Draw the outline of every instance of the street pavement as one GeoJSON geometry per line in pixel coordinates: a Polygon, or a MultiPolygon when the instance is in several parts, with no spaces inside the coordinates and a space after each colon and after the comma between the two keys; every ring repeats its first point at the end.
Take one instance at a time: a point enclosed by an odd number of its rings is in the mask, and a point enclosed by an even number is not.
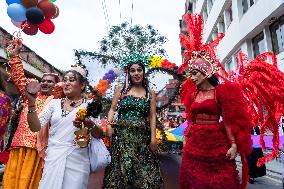
{"type": "MultiPolygon", "coordinates": [[[[256,178],[254,184],[248,184],[248,185],[247,189],[284,189],[282,186],[282,180],[281,182],[282,177],[281,174],[283,167],[284,169],[283,164],[279,161],[274,160],[266,165],[267,169],[267,175],[259,178],[256,178]]],[[[176,154],[172,154],[164,153],[166,154],[161,154],[159,157],[161,164],[161,169],[165,184],[165,189],[177,189],[179,188],[178,183],[178,177],[179,169],[181,161],[181,156],[176,154]]],[[[239,171],[241,170],[241,164],[239,160],[239,158],[236,159],[239,171]]],[[[0,189],[2,188],[0,183],[0,189]]]]}
{"type": "MultiPolygon", "coordinates": [[[[283,164],[279,161],[273,160],[275,161],[272,161],[266,165],[267,169],[267,175],[259,178],[256,178],[254,184],[248,184],[247,189],[282,189],[282,183],[281,179],[282,179],[281,173],[283,168],[283,164]]],[[[160,157],[162,174],[164,179],[166,189],[178,189],[178,174],[181,161],[181,157],[179,155],[175,154],[161,154],[160,157]]],[[[239,160],[241,160],[238,158],[236,159],[239,171],[241,170],[241,164],[239,160]]]]}
{"type": "Polygon", "coordinates": [[[260,178],[256,178],[254,184],[248,184],[248,185],[247,189],[280,189],[284,188],[282,186],[282,182],[280,180],[274,179],[270,177],[266,176],[260,178]]]}

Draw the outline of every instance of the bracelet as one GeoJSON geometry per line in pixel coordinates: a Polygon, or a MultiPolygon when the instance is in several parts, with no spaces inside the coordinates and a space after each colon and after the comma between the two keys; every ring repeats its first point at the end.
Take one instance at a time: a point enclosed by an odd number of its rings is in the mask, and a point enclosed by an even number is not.
{"type": "Polygon", "coordinates": [[[236,142],[233,138],[232,140],[230,140],[231,145],[232,144],[236,144],[236,142]]]}
{"type": "Polygon", "coordinates": [[[28,113],[35,113],[36,111],[36,109],[30,110],[29,108],[28,113]]]}

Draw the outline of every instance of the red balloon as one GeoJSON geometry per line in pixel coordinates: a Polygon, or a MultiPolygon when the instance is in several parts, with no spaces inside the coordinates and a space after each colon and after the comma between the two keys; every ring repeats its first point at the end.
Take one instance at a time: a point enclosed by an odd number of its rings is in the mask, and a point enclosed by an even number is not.
{"type": "Polygon", "coordinates": [[[28,35],[36,35],[38,32],[38,26],[27,21],[23,22],[22,26],[21,26],[24,33],[28,35]]]}
{"type": "Polygon", "coordinates": [[[44,33],[46,34],[50,34],[53,33],[54,29],[55,31],[55,26],[53,22],[49,19],[46,19],[42,22],[44,23],[38,24],[38,26],[39,30],[44,33]]]}
{"type": "Polygon", "coordinates": [[[43,0],[39,2],[37,6],[39,8],[44,12],[45,18],[54,18],[52,17],[56,16],[57,12],[58,12],[56,7],[51,1],[47,0],[43,0]]]}

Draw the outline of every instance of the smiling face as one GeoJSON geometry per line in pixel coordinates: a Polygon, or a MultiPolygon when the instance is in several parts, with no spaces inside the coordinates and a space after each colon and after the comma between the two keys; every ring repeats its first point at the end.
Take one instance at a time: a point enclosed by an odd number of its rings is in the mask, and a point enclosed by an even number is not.
{"type": "Polygon", "coordinates": [[[190,77],[193,83],[197,86],[199,86],[205,81],[206,77],[203,73],[195,69],[189,72],[190,76],[190,77]]]}
{"type": "Polygon", "coordinates": [[[67,72],[63,79],[64,85],[63,90],[65,95],[69,97],[72,97],[81,95],[85,87],[85,84],[79,80],[79,76],[72,72],[67,72]]]}
{"type": "Polygon", "coordinates": [[[142,67],[138,64],[133,64],[129,69],[130,78],[133,85],[134,84],[141,84],[143,80],[144,76],[144,72],[142,67]]]}
{"type": "Polygon", "coordinates": [[[52,93],[52,91],[56,83],[55,78],[55,77],[50,75],[46,75],[45,77],[44,75],[40,83],[41,89],[41,93],[44,95],[51,95],[52,93]]]}

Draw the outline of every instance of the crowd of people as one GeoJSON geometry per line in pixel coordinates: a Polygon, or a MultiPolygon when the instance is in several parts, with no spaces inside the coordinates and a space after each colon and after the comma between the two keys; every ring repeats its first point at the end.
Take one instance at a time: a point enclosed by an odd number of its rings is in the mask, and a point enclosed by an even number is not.
{"type": "MultiPolygon", "coordinates": [[[[159,151],[156,136],[156,93],[149,88],[149,83],[145,75],[146,71],[144,61],[140,59],[130,59],[125,69],[125,81],[116,88],[107,118],[105,135],[108,139],[111,162],[106,168],[104,174],[97,177],[90,177],[93,173],[100,170],[92,170],[93,164],[101,158],[99,153],[92,153],[91,145],[96,149],[99,144],[92,140],[86,148],[78,146],[73,140],[77,140],[75,134],[81,124],[76,120],[79,110],[87,108],[90,102],[87,98],[86,91],[88,76],[86,68],[80,65],[72,66],[63,76],[62,96],[56,96],[54,92],[55,87],[59,80],[57,75],[50,73],[45,73],[41,79],[39,92],[34,94],[27,90],[24,96],[16,98],[17,92],[11,82],[1,75],[0,108],[1,118],[0,127],[2,142],[6,146],[1,149],[9,153],[3,178],[3,189],[19,188],[70,189],[100,188],[113,189],[117,188],[134,189],[160,189],[165,188],[165,184],[159,161],[159,151]],[[4,141],[5,130],[11,135],[4,141]],[[98,180],[98,185],[92,185],[94,179],[98,180]]],[[[179,70],[188,76],[181,93],[181,97],[185,105],[186,118],[189,123],[184,133],[182,157],[179,178],[179,185],[181,189],[200,189],[204,188],[221,189],[245,189],[248,180],[249,170],[247,159],[252,152],[251,133],[253,125],[251,116],[248,112],[248,106],[239,84],[230,82],[221,83],[217,76],[218,66],[216,58],[211,45],[208,49],[204,47],[200,48],[185,36],[181,36],[181,41],[186,49],[184,56],[184,62],[179,70]],[[235,159],[239,152],[243,162],[242,177],[242,183],[240,182],[235,159]]],[[[86,128],[88,136],[94,139],[101,139],[104,135],[99,118],[85,117],[81,121],[86,128]]],[[[184,117],[163,117],[161,122],[165,129],[174,128],[184,122],[184,117]]],[[[189,15],[186,20],[190,23],[201,18],[189,15]]],[[[189,30],[196,30],[190,26],[189,30]]]]}
{"type": "Polygon", "coordinates": [[[162,125],[165,130],[172,129],[172,128],[176,128],[181,125],[181,124],[185,122],[186,119],[181,116],[173,117],[168,117],[166,114],[165,116],[161,116],[160,120],[160,124],[162,125]]]}

